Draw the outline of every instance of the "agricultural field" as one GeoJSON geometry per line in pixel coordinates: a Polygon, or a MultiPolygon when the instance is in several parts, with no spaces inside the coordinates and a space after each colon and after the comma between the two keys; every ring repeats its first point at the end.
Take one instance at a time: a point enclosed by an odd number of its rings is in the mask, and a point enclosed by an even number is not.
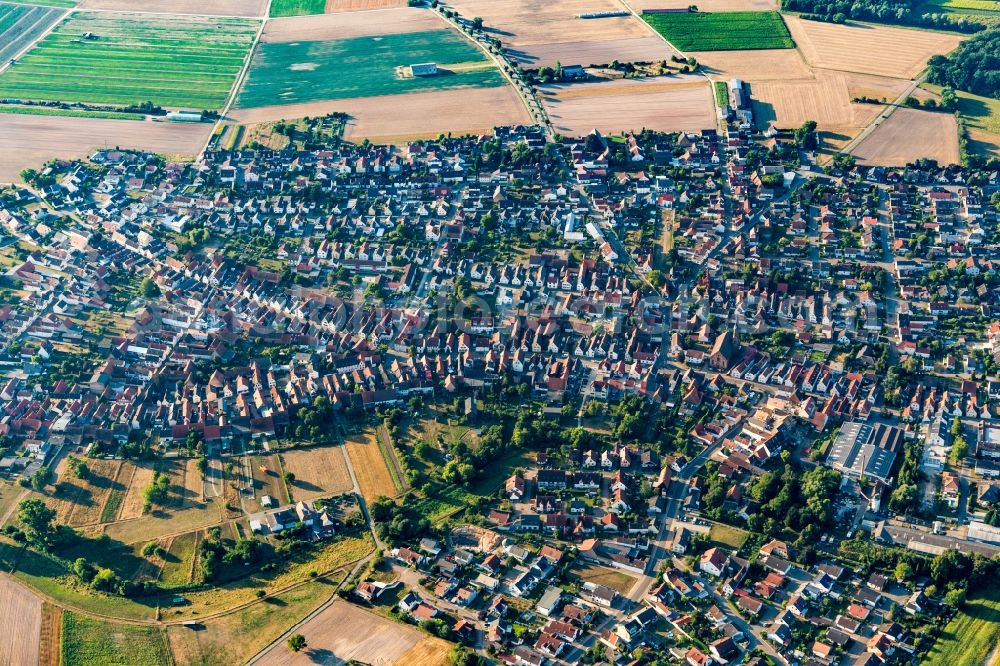
{"type": "Polygon", "coordinates": [[[995,649],[1000,643],[1000,586],[994,585],[983,593],[971,594],[964,607],[944,628],[937,641],[924,659],[925,666],[992,666],[997,663],[995,649]]]}
{"type": "Polygon", "coordinates": [[[296,631],[304,635],[309,649],[294,654],[281,641],[265,653],[258,662],[263,666],[305,665],[315,663],[310,653],[323,654],[326,663],[346,663],[352,661],[373,664],[394,664],[424,639],[425,635],[417,629],[382,617],[339,599],[296,631]]]}
{"type": "Polygon", "coordinates": [[[326,0],[325,7],[325,12],[329,13],[363,11],[381,9],[397,8],[407,6],[407,0],[326,0]]]}
{"type": "Polygon", "coordinates": [[[111,537],[125,543],[132,544],[166,536],[187,532],[217,524],[222,518],[222,504],[217,498],[206,502],[196,502],[192,507],[182,510],[175,510],[168,508],[161,508],[152,513],[106,525],[104,531],[111,537]]]}
{"type": "Polygon", "coordinates": [[[925,0],[915,11],[922,13],[929,13],[948,14],[956,18],[966,18],[991,25],[1000,24],[1000,1],[996,0],[925,0]]]}
{"type": "Polygon", "coordinates": [[[812,67],[878,75],[904,79],[914,79],[926,66],[927,61],[932,55],[949,53],[964,37],[948,33],[870,24],[841,25],[806,20],[789,15],[784,17],[795,43],[807,63],[812,67]]]}
{"type": "Polygon", "coordinates": [[[253,40],[258,23],[240,18],[217,18],[105,12],[75,12],[39,42],[14,66],[0,74],[0,96],[23,99],[127,105],[150,101],[161,106],[212,109],[220,108],[227,98],[253,40]]]}
{"type": "MultiPolygon", "coordinates": [[[[212,0],[208,3],[201,0],[147,0],[141,3],[141,9],[148,12],[221,16],[256,18],[262,17],[266,10],[268,0],[212,0]]],[[[121,11],[133,11],[138,8],[135,0],[81,0],[78,9],[87,9],[121,11]]]]}
{"type": "Polygon", "coordinates": [[[270,8],[270,17],[283,17],[322,14],[325,10],[326,0],[272,0],[270,8]]]}
{"type": "Polygon", "coordinates": [[[457,0],[449,4],[464,17],[483,17],[486,32],[500,39],[514,61],[526,67],[554,66],[558,61],[563,64],[604,65],[616,60],[623,62],[648,62],[668,59],[676,53],[636,17],[631,15],[593,19],[578,18],[581,14],[592,12],[622,11],[624,6],[613,0],[560,0],[553,2],[541,0],[511,0],[500,3],[493,0],[457,0]]]}
{"type": "Polygon", "coordinates": [[[860,163],[870,165],[901,166],[921,158],[933,159],[942,165],[959,163],[958,127],[954,116],[949,113],[899,108],[851,152],[860,163]]]}
{"type": "Polygon", "coordinates": [[[6,66],[9,61],[30,45],[37,39],[51,26],[63,16],[65,12],[60,9],[3,3],[0,3],[0,68],[6,66]]]}
{"type": "Polygon", "coordinates": [[[579,137],[595,128],[603,132],[638,131],[644,128],[667,132],[692,131],[715,127],[716,121],[712,87],[709,81],[698,75],[682,75],[674,77],[659,77],[644,79],[627,79],[540,86],[539,92],[550,119],[557,132],[579,137]]]}
{"type": "Polygon", "coordinates": [[[294,501],[350,491],[353,485],[347,467],[342,444],[335,446],[320,446],[286,451],[281,454],[283,470],[293,473],[296,479],[288,485],[294,501]]]}
{"type": "Polygon", "coordinates": [[[193,532],[170,538],[166,545],[167,552],[163,559],[159,579],[160,584],[166,587],[184,585],[191,582],[192,566],[196,552],[196,547],[199,541],[199,532],[193,532]]]}
{"type": "Polygon", "coordinates": [[[416,33],[443,29],[447,24],[433,12],[422,9],[404,7],[373,12],[355,12],[332,15],[280,18],[267,21],[261,36],[261,43],[286,43],[304,41],[320,41],[344,39],[359,37],[376,37],[388,34],[416,33]]]}
{"type": "Polygon", "coordinates": [[[205,621],[195,629],[175,624],[167,627],[166,632],[174,663],[196,666],[226,666],[233,663],[243,663],[280,636],[296,622],[307,615],[328,599],[334,591],[336,580],[319,578],[303,585],[250,606],[242,610],[205,621]]]}
{"type": "MultiPolygon", "coordinates": [[[[958,106],[958,113],[966,125],[970,140],[970,150],[979,154],[1000,156],[1000,100],[976,95],[962,91],[955,91],[959,99],[958,106]]],[[[922,84],[923,88],[937,96],[940,92],[942,87],[929,84],[922,84]]]]}
{"type": "MultiPolygon", "coordinates": [[[[704,0],[696,3],[699,11],[706,12],[760,11],[775,11],[779,9],[779,2],[775,0],[704,0]]],[[[692,3],[682,0],[630,0],[629,5],[638,12],[642,12],[646,10],[665,9],[678,9],[687,10],[692,3]]]]}
{"type": "Polygon", "coordinates": [[[396,489],[376,439],[374,432],[368,431],[360,435],[353,435],[345,439],[346,444],[359,485],[361,493],[367,502],[371,502],[381,496],[393,497],[396,493],[396,489]]]}
{"type": "Polygon", "coordinates": [[[155,473],[155,464],[150,462],[143,462],[135,465],[124,497],[118,519],[125,520],[137,518],[143,515],[143,508],[144,504],[143,491],[151,482],[155,473]]]}
{"type": "Polygon", "coordinates": [[[0,638],[0,664],[39,664],[43,604],[41,599],[15,580],[5,575],[0,578],[0,622],[4,628],[3,634],[0,638]]]}
{"type": "Polygon", "coordinates": [[[687,54],[696,59],[700,65],[700,72],[706,74],[714,80],[726,83],[733,78],[751,82],[770,80],[779,81],[814,78],[813,70],[808,66],[797,49],[767,49],[750,51],[692,51],[687,54]]]}
{"type": "Polygon", "coordinates": [[[163,631],[159,627],[129,624],[115,624],[68,611],[63,612],[62,642],[62,665],[67,666],[144,666],[157,666],[170,662],[169,652],[163,631]]]}
{"type": "Polygon", "coordinates": [[[627,595],[638,579],[621,571],[582,561],[574,564],[571,570],[573,575],[582,583],[591,582],[609,587],[616,590],[620,595],[627,595]]]}
{"type": "Polygon", "coordinates": [[[238,97],[237,105],[244,108],[272,105],[276,103],[298,104],[324,100],[390,95],[427,90],[443,90],[456,88],[502,86],[505,81],[494,65],[475,45],[447,28],[413,33],[387,34],[374,38],[368,36],[334,40],[281,43],[263,42],[255,52],[248,77],[238,97]],[[409,74],[407,64],[436,61],[442,72],[432,77],[416,77],[409,74]]]}
{"type": "Polygon", "coordinates": [[[780,13],[771,11],[767,12],[686,12],[655,14],[644,14],[643,19],[661,35],[681,51],[718,51],[776,49],[792,49],[795,45],[780,13]]]}
{"type": "Polygon", "coordinates": [[[446,663],[446,656],[453,645],[442,639],[428,636],[424,638],[395,661],[394,666],[439,666],[446,663]]]}

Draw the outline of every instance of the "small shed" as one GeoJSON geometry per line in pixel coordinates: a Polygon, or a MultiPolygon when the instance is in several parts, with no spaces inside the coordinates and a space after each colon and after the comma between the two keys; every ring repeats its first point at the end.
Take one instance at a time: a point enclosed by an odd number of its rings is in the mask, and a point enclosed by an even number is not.
{"type": "Polygon", "coordinates": [[[438,64],[430,62],[432,63],[418,63],[410,65],[410,72],[412,76],[417,77],[433,76],[439,73],[438,64]]]}

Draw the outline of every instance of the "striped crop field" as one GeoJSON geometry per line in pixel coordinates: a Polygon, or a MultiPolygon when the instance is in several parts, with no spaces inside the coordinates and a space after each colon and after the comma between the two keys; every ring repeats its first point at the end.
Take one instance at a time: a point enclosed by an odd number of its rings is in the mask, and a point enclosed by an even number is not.
{"type": "Polygon", "coordinates": [[[168,16],[109,12],[75,12],[0,76],[0,98],[129,105],[149,101],[161,106],[206,109],[217,109],[223,105],[241,69],[259,24],[253,20],[233,18],[168,16]]]}
{"type": "Polygon", "coordinates": [[[41,35],[64,14],[64,10],[0,2],[0,64],[5,63],[28,46],[41,35]]]}

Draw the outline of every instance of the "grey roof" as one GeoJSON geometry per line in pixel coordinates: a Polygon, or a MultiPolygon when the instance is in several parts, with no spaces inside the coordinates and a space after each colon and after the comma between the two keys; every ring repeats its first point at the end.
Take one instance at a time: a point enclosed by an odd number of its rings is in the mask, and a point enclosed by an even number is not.
{"type": "Polygon", "coordinates": [[[871,425],[858,422],[850,422],[844,424],[828,456],[828,463],[835,469],[849,476],[858,477],[863,476],[875,478],[884,482],[888,480],[896,459],[896,451],[901,445],[902,431],[897,428],[880,424],[871,425]]]}

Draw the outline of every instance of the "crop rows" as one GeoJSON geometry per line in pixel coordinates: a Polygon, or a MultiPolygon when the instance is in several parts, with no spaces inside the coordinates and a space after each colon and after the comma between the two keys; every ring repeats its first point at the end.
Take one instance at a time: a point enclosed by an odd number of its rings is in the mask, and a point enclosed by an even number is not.
{"type": "Polygon", "coordinates": [[[717,12],[713,13],[691,12],[645,14],[641,17],[680,51],[711,51],[777,49],[794,48],[794,43],[787,28],[778,12],[717,12]]]}
{"type": "Polygon", "coordinates": [[[252,42],[257,24],[251,20],[155,16],[138,14],[76,13],[33,48],[20,62],[0,76],[0,97],[39,100],[127,105],[147,101],[169,107],[219,108],[226,99],[252,42]]]}
{"type": "Polygon", "coordinates": [[[58,19],[63,11],[57,9],[0,3],[0,64],[14,57],[36,39],[58,19]]]}

